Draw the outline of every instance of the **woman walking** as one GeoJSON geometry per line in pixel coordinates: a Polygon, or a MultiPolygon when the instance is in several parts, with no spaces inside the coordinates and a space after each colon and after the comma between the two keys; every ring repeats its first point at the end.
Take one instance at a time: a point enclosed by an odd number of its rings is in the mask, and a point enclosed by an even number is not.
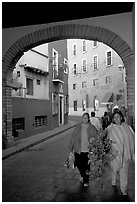
{"type": "Polygon", "coordinates": [[[89,183],[89,176],[86,172],[90,170],[90,167],[88,163],[89,159],[88,156],[89,152],[89,148],[88,147],[91,139],[93,135],[95,135],[97,132],[96,128],[90,123],[90,117],[88,113],[84,113],[82,117],[82,122],[76,125],[76,126],[72,134],[69,147],[70,152],[74,152],[75,158],[75,167],[76,165],[81,175],[80,182],[84,183],[84,187],[88,187],[89,183]]]}
{"type": "Polygon", "coordinates": [[[112,119],[112,123],[108,126],[106,130],[108,134],[108,138],[112,141],[112,148],[116,154],[115,156],[117,156],[111,161],[111,165],[112,173],[111,171],[112,182],[112,186],[116,186],[116,180],[118,171],[120,175],[120,186],[121,192],[123,195],[127,195],[128,176],[128,172],[129,160],[134,158],[135,150],[135,142],[134,133],[132,129],[129,125],[124,122],[124,118],[121,111],[117,110],[118,111],[114,111],[112,119]]]}

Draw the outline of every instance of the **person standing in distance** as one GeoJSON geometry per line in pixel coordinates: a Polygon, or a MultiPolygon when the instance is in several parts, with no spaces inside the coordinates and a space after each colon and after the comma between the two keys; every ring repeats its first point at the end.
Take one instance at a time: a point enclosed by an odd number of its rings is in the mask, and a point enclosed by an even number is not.
{"type": "Polygon", "coordinates": [[[104,114],[101,119],[102,123],[102,127],[104,131],[110,124],[108,114],[105,110],[104,114]]]}
{"type": "Polygon", "coordinates": [[[98,129],[102,128],[102,126],[100,120],[96,117],[95,116],[95,112],[93,111],[92,110],[91,115],[90,121],[92,125],[94,125],[97,130],[100,130],[98,129]]]}

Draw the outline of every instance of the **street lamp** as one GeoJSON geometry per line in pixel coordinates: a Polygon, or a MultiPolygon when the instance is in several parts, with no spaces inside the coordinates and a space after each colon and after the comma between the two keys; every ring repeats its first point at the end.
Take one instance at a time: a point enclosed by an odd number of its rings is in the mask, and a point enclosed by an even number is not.
{"type": "Polygon", "coordinates": [[[119,71],[120,71],[125,68],[123,65],[119,64],[118,67],[119,71]]]}

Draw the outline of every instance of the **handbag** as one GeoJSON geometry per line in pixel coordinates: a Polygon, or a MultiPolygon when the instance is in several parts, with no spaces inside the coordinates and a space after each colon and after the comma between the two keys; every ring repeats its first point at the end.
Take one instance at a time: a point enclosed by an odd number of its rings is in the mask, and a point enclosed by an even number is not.
{"type": "Polygon", "coordinates": [[[65,168],[66,166],[69,170],[70,168],[73,169],[75,168],[74,163],[75,160],[74,153],[70,152],[70,153],[67,159],[65,160],[64,164],[65,168]]]}

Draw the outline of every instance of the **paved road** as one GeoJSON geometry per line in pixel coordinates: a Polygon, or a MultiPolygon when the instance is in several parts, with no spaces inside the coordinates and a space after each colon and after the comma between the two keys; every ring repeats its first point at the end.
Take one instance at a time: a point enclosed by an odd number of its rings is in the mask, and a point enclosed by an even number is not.
{"type": "Polygon", "coordinates": [[[82,184],[79,183],[79,174],[77,168],[73,171],[67,169],[63,167],[63,163],[69,153],[68,149],[68,145],[72,131],[73,130],[68,131],[48,140],[48,141],[42,143],[5,160],[3,160],[2,171],[2,201],[5,202],[63,202],[82,202],[113,201],[134,201],[133,189],[130,193],[130,198],[125,198],[121,197],[118,192],[114,190],[111,186],[110,177],[109,172],[103,180],[98,180],[95,182],[91,182],[89,188],[84,188],[82,184]]]}

